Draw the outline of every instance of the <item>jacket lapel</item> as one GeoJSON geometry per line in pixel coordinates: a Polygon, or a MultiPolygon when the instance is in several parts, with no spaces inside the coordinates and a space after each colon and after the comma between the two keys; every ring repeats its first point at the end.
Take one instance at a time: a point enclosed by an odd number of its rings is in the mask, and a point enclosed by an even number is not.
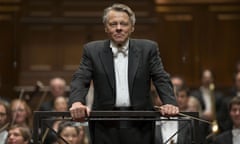
{"type": "Polygon", "coordinates": [[[135,41],[130,39],[129,46],[129,50],[128,65],[128,75],[129,87],[129,91],[130,95],[132,94],[132,90],[135,77],[136,72],[138,67],[140,55],[139,54],[139,50],[136,46],[135,41]]]}
{"type": "MultiPolygon", "coordinates": [[[[135,76],[138,66],[140,57],[139,52],[140,52],[138,48],[136,46],[135,41],[134,41],[130,39],[129,46],[129,52],[128,71],[129,87],[129,91],[131,95],[135,76]]],[[[106,41],[104,44],[103,52],[100,52],[99,57],[100,55],[100,60],[101,60],[105,71],[108,77],[110,83],[113,89],[114,87],[114,76],[115,76],[114,72],[113,55],[110,46],[110,41],[106,41]]]]}
{"type": "Polygon", "coordinates": [[[103,52],[100,52],[99,57],[100,55],[100,59],[102,62],[102,64],[107,75],[110,83],[113,89],[114,85],[114,71],[113,56],[110,46],[110,41],[106,41],[104,44],[103,52]]]}

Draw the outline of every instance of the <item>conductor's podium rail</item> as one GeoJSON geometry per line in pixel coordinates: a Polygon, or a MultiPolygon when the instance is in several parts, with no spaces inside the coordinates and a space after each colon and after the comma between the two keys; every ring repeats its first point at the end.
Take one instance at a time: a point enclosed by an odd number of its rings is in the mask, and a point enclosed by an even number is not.
{"type": "MultiPolygon", "coordinates": [[[[178,121],[182,120],[191,121],[192,125],[192,133],[193,131],[192,138],[192,144],[200,144],[199,139],[199,132],[198,134],[199,126],[199,121],[190,117],[192,117],[198,118],[198,112],[182,112],[185,116],[180,115],[176,115],[176,117],[183,117],[185,118],[179,119],[175,119],[163,118],[160,112],[156,111],[90,111],[90,116],[85,119],[87,121],[97,121],[112,120],[117,121],[121,120],[138,121],[148,121],[146,120],[153,121],[167,121],[169,120],[174,121],[178,121]]],[[[44,136],[44,132],[43,128],[44,126],[50,128],[49,125],[46,125],[46,121],[53,120],[54,116],[57,119],[73,121],[71,117],[70,112],[62,112],[42,111],[36,111],[34,112],[33,131],[33,143],[36,144],[42,144],[42,140],[44,136]]]]}

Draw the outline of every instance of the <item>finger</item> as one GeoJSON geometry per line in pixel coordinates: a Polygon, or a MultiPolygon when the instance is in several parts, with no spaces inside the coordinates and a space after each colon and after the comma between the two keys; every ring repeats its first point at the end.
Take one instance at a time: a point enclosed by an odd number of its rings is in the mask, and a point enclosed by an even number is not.
{"type": "Polygon", "coordinates": [[[165,108],[166,107],[162,106],[158,108],[160,109],[159,110],[162,115],[165,116],[166,112],[165,114],[165,108]]]}
{"type": "Polygon", "coordinates": [[[177,115],[179,111],[178,107],[172,106],[170,107],[169,108],[169,114],[172,115],[177,115]]]}
{"type": "Polygon", "coordinates": [[[73,119],[78,119],[82,117],[83,117],[83,115],[81,111],[82,110],[78,108],[76,109],[71,109],[71,115],[73,119]]]}
{"type": "Polygon", "coordinates": [[[162,107],[162,112],[163,110],[164,115],[170,116],[174,114],[175,110],[174,112],[174,107],[170,105],[166,105],[162,107]]]}
{"type": "Polygon", "coordinates": [[[89,118],[90,114],[90,110],[87,106],[86,110],[86,114],[85,112],[86,116],[88,116],[89,118]]]}

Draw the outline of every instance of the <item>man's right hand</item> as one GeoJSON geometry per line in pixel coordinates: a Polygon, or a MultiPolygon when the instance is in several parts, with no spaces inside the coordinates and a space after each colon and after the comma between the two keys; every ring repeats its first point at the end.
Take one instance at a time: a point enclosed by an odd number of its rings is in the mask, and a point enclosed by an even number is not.
{"type": "Polygon", "coordinates": [[[86,106],[84,105],[80,102],[75,102],[75,104],[74,102],[69,110],[71,114],[71,118],[72,117],[74,121],[84,122],[85,121],[85,117],[88,117],[90,114],[90,109],[86,106]]]}

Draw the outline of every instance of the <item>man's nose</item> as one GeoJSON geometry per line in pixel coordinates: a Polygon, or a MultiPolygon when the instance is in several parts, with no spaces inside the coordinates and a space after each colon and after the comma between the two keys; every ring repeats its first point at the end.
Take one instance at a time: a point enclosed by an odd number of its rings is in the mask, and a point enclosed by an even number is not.
{"type": "Polygon", "coordinates": [[[117,25],[116,29],[119,30],[121,30],[122,29],[122,25],[121,24],[117,24],[117,25]]]}
{"type": "Polygon", "coordinates": [[[9,139],[13,139],[14,137],[11,133],[9,136],[9,139]]]}
{"type": "Polygon", "coordinates": [[[236,113],[238,116],[240,114],[240,110],[237,110],[236,113]]]}

